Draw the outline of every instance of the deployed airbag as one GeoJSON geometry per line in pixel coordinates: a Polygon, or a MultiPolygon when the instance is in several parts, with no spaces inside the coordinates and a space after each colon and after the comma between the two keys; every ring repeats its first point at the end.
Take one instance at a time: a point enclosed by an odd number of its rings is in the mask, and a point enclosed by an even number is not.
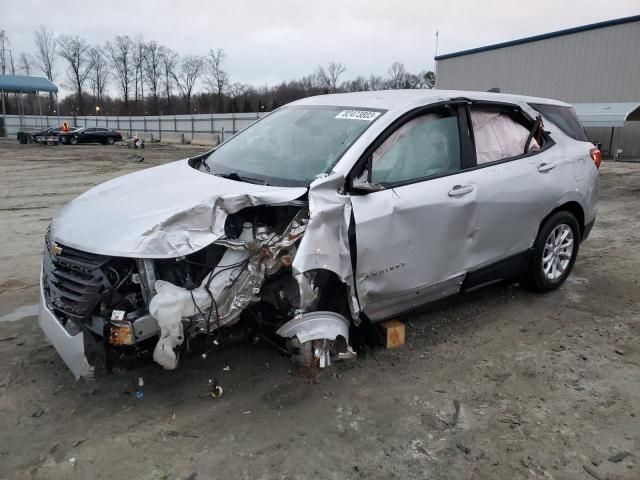
{"type": "MultiPolygon", "coordinates": [[[[506,114],[492,111],[475,109],[470,112],[474,133],[477,162],[479,164],[487,163],[524,154],[525,150],[525,144],[529,135],[529,131],[506,114]]],[[[528,151],[535,151],[541,149],[536,141],[532,139],[528,151]]]]}

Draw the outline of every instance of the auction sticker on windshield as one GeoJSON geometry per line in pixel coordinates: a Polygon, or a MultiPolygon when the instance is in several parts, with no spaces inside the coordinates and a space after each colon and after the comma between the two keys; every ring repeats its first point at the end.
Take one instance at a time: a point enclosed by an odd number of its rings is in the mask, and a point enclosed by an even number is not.
{"type": "Polygon", "coordinates": [[[338,119],[361,120],[368,121],[372,121],[380,115],[380,112],[373,111],[357,110],[343,110],[334,118],[338,119]]]}

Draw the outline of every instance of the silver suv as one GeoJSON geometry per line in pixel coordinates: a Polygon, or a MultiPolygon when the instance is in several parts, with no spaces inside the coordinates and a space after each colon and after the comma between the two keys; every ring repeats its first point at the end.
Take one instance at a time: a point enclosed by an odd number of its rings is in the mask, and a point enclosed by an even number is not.
{"type": "Polygon", "coordinates": [[[581,242],[587,237],[596,217],[600,152],[589,143],[571,106],[554,100],[491,93],[427,90],[403,90],[326,95],[304,99],[279,108],[214,149],[202,155],[123,176],[93,188],[66,205],[53,220],[46,237],[41,284],[40,325],[76,377],[93,374],[83,346],[88,337],[102,341],[108,366],[124,358],[150,356],[168,370],[176,367],[181,354],[206,351],[238,338],[259,336],[284,347],[301,363],[325,366],[337,359],[355,356],[348,337],[358,327],[393,317],[446,297],[512,278],[540,292],[558,288],[571,272],[581,242]]]}

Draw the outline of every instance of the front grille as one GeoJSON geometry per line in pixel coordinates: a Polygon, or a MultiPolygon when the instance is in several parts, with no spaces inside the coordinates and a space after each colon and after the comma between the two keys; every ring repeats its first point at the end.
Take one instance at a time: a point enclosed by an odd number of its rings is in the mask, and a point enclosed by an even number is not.
{"type": "Polygon", "coordinates": [[[45,242],[43,265],[43,288],[48,306],[65,325],[67,320],[71,320],[78,326],[89,320],[93,311],[100,301],[102,292],[109,286],[108,280],[103,272],[102,267],[109,261],[109,257],[84,252],[58,244],[63,250],[57,255],[52,255],[50,241],[47,235],[45,242]]]}

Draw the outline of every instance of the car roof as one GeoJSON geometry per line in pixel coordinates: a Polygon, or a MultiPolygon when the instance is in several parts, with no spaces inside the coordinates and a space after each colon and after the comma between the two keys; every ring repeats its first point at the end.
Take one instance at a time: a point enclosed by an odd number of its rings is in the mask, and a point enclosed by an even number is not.
{"type": "Polygon", "coordinates": [[[557,100],[519,95],[488,92],[450,90],[428,89],[406,89],[404,90],[388,90],[344,93],[323,95],[308,97],[291,103],[290,105],[346,106],[360,108],[371,108],[388,110],[405,108],[409,109],[419,105],[426,105],[456,98],[467,98],[471,100],[475,100],[514,103],[538,103],[565,106],[571,105],[557,100]]]}

